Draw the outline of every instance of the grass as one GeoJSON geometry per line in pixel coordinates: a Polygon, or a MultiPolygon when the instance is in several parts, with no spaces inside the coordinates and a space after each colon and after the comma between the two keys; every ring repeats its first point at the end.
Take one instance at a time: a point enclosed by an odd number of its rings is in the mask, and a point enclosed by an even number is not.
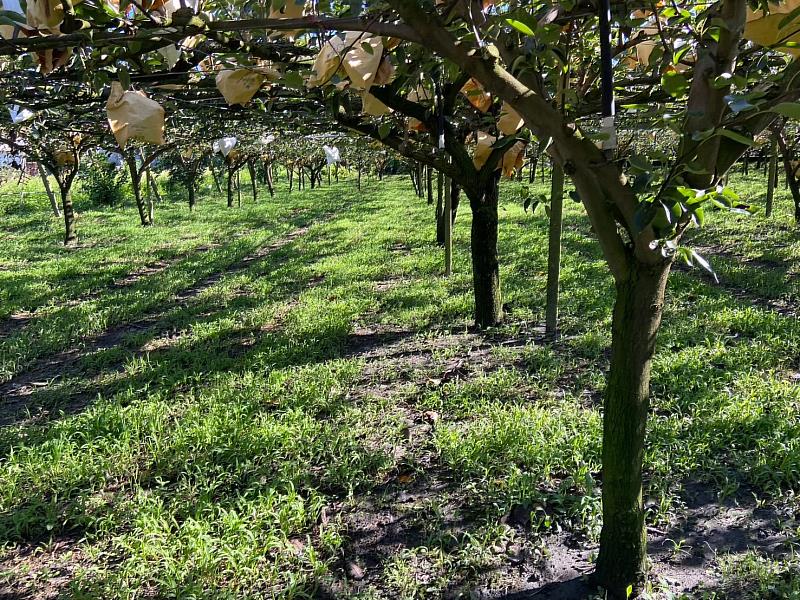
{"type": "MultiPolygon", "coordinates": [[[[455,276],[444,279],[429,206],[413,196],[405,179],[391,178],[356,191],[352,181],[290,195],[282,184],[275,196],[231,210],[207,187],[193,215],[178,198],[156,206],[156,227],[140,229],[132,206],[101,210],[77,195],[79,248],[62,248],[60,222],[48,216],[44,201],[1,200],[4,244],[0,248],[0,376],[7,403],[0,435],[0,582],[31,594],[57,590],[69,597],[300,598],[327,593],[336,597],[377,598],[455,597],[475,589],[520,585],[519,569],[539,570],[552,552],[552,540],[568,535],[590,551],[599,532],[601,412],[613,288],[580,206],[569,204],[565,219],[561,342],[547,346],[538,335],[543,316],[547,220],[522,211],[517,183],[504,186],[500,243],[504,297],[511,311],[506,325],[482,335],[470,333],[469,211],[461,211],[455,228],[455,276]],[[372,535],[388,523],[400,523],[386,541],[372,535]]],[[[721,500],[755,496],[761,505],[781,507],[782,529],[792,539],[794,496],[800,489],[800,327],[795,314],[799,243],[783,189],[773,220],[716,213],[691,242],[705,250],[723,280],[718,287],[700,272],[674,272],[653,377],[653,407],[647,455],[647,499],[651,527],[666,528],[686,512],[684,489],[697,481],[721,500]]],[[[697,598],[797,597],[795,558],[756,551],[719,556],[720,579],[697,598]]],[[[734,180],[744,196],[760,201],[758,180],[734,180]]]]}

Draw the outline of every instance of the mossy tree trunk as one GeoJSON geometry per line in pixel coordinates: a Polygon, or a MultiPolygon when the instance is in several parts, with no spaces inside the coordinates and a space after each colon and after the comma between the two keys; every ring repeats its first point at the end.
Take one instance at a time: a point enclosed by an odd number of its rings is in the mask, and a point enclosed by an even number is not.
{"type": "Polygon", "coordinates": [[[65,224],[65,239],[64,244],[67,245],[73,244],[77,239],[75,214],[70,189],[71,185],[65,185],[59,182],[59,187],[62,206],[62,212],[65,224]]]}
{"type": "Polygon", "coordinates": [[[625,598],[631,585],[641,581],[646,571],[647,541],[642,493],[642,474],[652,360],[663,311],[670,264],[644,265],[632,259],[627,277],[616,282],[616,299],[613,312],[611,360],[604,400],[603,471],[603,522],[600,547],[596,568],[597,581],[616,598],[625,598]]]}
{"type": "Polygon", "coordinates": [[[491,327],[500,324],[503,319],[498,253],[497,245],[498,239],[498,221],[499,170],[489,177],[486,185],[479,187],[470,200],[472,210],[471,249],[473,272],[473,281],[475,305],[475,325],[479,328],[491,327]]]}
{"type": "Polygon", "coordinates": [[[232,166],[228,166],[227,171],[227,207],[231,209],[234,205],[234,180],[235,172],[232,166]]]}

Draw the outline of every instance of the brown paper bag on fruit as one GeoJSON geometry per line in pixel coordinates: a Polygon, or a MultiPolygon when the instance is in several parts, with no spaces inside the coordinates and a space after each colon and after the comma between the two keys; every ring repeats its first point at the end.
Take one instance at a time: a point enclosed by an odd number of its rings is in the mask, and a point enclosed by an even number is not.
{"type": "Polygon", "coordinates": [[[138,91],[123,91],[121,84],[113,81],[110,95],[107,104],[107,115],[111,130],[119,145],[124,150],[129,139],[136,139],[140,141],[161,145],[165,144],[164,133],[164,127],[165,111],[158,103],[146,97],[145,93],[138,91]]]}

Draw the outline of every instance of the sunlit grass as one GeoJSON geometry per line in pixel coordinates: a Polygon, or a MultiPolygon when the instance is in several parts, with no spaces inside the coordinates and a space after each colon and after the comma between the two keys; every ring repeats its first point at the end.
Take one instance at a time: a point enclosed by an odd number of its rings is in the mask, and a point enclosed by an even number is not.
{"type": "MultiPolygon", "coordinates": [[[[191,215],[180,198],[157,206],[157,226],[142,230],[131,207],[99,209],[78,198],[80,247],[63,250],[59,222],[49,216],[44,201],[21,209],[16,199],[0,206],[9,243],[0,247],[0,318],[25,313],[26,323],[0,339],[0,381],[8,381],[46,357],[78,347],[90,337],[119,328],[112,344],[69,363],[54,383],[36,388],[0,434],[0,534],[10,547],[71,538],[84,557],[70,588],[75,597],[134,597],[144,592],[161,597],[304,597],[343,580],[342,563],[351,534],[338,511],[375,497],[387,489],[435,479],[446,482],[446,496],[408,509],[425,535],[384,566],[383,584],[374,597],[424,597],[473,587],[509,542],[536,546],[538,537],[560,529],[596,538],[600,523],[602,393],[610,339],[611,281],[579,205],[568,204],[565,225],[562,312],[563,339],[551,346],[536,337],[544,309],[547,220],[543,213],[526,214],[509,184],[501,210],[501,266],[508,322],[484,341],[523,338],[519,346],[495,347],[453,378],[441,374],[480,342],[432,342],[468,331],[472,309],[468,247],[470,218],[465,206],[456,221],[456,275],[445,280],[430,207],[412,195],[407,180],[392,178],[358,193],[352,181],[314,191],[278,195],[233,211],[208,192],[191,215]],[[432,355],[426,364],[382,362],[368,366],[352,334],[358,326],[406,332],[418,353],[432,355]],[[517,504],[530,507],[532,533],[523,541],[501,519],[517,504]],[[242,259],[304,225],[309,231],[257,260],[240,265],[242,259]],[[444,506],[467,524],[457,535],[444,532],[444,506]],[[161,266],[126,285],[111,285],[157,263],[161,266]]],[[[655,364],[646,474],[651,523],[666,523],[679,509],[678,496],[685,481],[702,481],[723,496],[742,490],[781,503],[800,490],[800,385],[800,323],[752,299],[796,300],[797,238],[783,193],[774,221],[715,213],[707,230],[692,238],[697,245],[725,248],[727,255],[712,257],[723,283],[716,287],[697,272],[675,272],[655,364]],[[778,274],[740,259],[766,259],[787,264],[778,274]]],[[[756,572],[759,581],[794,572],[791,563],[763,569],[755,558],[751,566],[731,567],[729,574],[756,572]]]]}

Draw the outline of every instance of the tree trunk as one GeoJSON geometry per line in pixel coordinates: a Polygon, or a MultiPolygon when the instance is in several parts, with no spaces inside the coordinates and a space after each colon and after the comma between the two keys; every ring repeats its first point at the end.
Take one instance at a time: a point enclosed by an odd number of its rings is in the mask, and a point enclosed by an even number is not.
{"type": "Polygon", "coordinates": [[[636,587],[644,578],[646,566],[646,534],[642,493],[642,466],[649,401],[649,389],[652,358],[663,311],[666,285],[670,268],[669,262],[648,267],[632,260],[627,279],[616,282],[616,299],[613,313],[611,359],[604,401],[604,422],[602,464],[603,525],[596,568],[597,581],[615,598],[626,598],[629,586],[636,587]]]}
{"type": "Polygon", "coordinates": [[[800,224],[800,186],[797,179],[797,170],[793,164],[793,152],[790,151],[782,135],[778,135],[778,141],[783,160],[783,164],[787,183],[791,192],[794,206],[794,214],[795,222],[800,224]]]}
{"type": "MultiPolygon", "coordinates": [[[[460,200],[460,188],[458,184],[447,177],[444,187],[445,195],[449,195],[451,210],[451,228],[455,223],[460,200]]],[[[442,210],[437,215],[437,244],[443,247],[445,244],[445,230],[444,209],[442,206],[442,210]]]]}
{"type": "Polygon", "coordinates": [[[196,204],[195,189],[194,182],[190,182],[188,186],[187,185],[189,207],[190,211],[193,211],[196,204]]]}
{"type": "Polygon", "coordinates": [[[228,166],[227,173],[227,207],[231,209],[234,205],[234,196],[233,192],[234,178],[234,173],[232,169],[228,166]]]}
{"type": "Polygon", "coordinates": [[[564,181],[564,172],[560,164],[555,163],[553,168],[552,175],[549,233],[548,258],[548,273],[546,291],[546,309],[545,332],[548,337],[555,339],[558,335],[558,315],[560,271],[564,181]]]}
{"type": "Polygon", "coordinates": [[[42,167],[41,163],[37,163],[37,168],[50,203],[52,211],[55,217],[61,217],[61,212],[54,194],[50,186],[46,170],[42,167]]]}
{"type": "Polygon", "coordinates": [[[429,205],[432,205],[434,201],[433,190],[433,170],[429,165],[426,169],[427,196],[427,201],[429,205]]]}
{"type": "Polygon", "coordinates": [[[768,219],[772,216],[774,200],[774,195],[776,183],[778,155],[777,148],[777,136],[774,134],[770,142],[770,150],[768,166],[768,180],[765,215],[768,219]]]}
{"type": "Polygon", "coordinates": [[[148,210],[141,193],[141,175],[131,173],[131,183],[138,212],[140,217],[141,226],[149,226],[150,224],[148,217],[148,210]]]}
{"type": "Polygon", "coordinates": [[[257,195],[257,180],[255,164],[252,160],[247,161],[248,170],[251,182],[252,191],[254,203],[257,203],[258,200],[257,195]]]}
{"type": "Polygon", "coordinates": [[[147,200],[148,222],[149,226],[154,224],[154,201],[152,193],[148,191],[147,200]]]}
{"type": "Polygon", "coordinates": [[[62,205],[62,209],[65,225],[65,239],[64,244],[69,245],[75,242],[77,238],[75,223],[75,214],[69,187],[68,186],[59,185],[62,205]]]}
{"type": "Polygon", "coordinates": [[[444,200],[444,205],[442,211],[442,221],[444,225],[443,239],[444,247],[444,273],[446,277],[452,276],[452,246],[452,229],[453,225],[452,194],[447,194],[444,200]]]}
{"type": "Polygon", "coordinates": [[[272,168],[271,164],[266,164],[265,169],[266,183],[270,197],[274,197],[273,179],[272,168]]]}
{"type": "Polygon", "coordinates": [[[151,190],[155,197],[156,201],[160,203],[163,201],[159,191],[158,186],[156,180],[152,175],[151,170],[150,172],[149,167],[146,171],[147,180],[151,190]]]}
{"type": "Polygon", "coordinates": [[[479,191],[477,197],[470,198],[472,211],[471,247],[475,304],[475,324],[479,329],[500,324],[503,318],[497,246],[498,234],[498,219],[499,171],[493,174],[485,189],[479,191]]]}
{"type": "Polygon", "coordinates": [[[221,194],[222,192],[222,188],[217,174],[215,169],[214,169],[212,165],[211,169],[212,177],[214,181],[217,192],[221,194]]]}
{"type": "Polygon", "coordinates": [[[439,171],[437,171],[437,216],[440,211],[443,201],[444,185],[444,178],[443,174],[439,171]]]}

